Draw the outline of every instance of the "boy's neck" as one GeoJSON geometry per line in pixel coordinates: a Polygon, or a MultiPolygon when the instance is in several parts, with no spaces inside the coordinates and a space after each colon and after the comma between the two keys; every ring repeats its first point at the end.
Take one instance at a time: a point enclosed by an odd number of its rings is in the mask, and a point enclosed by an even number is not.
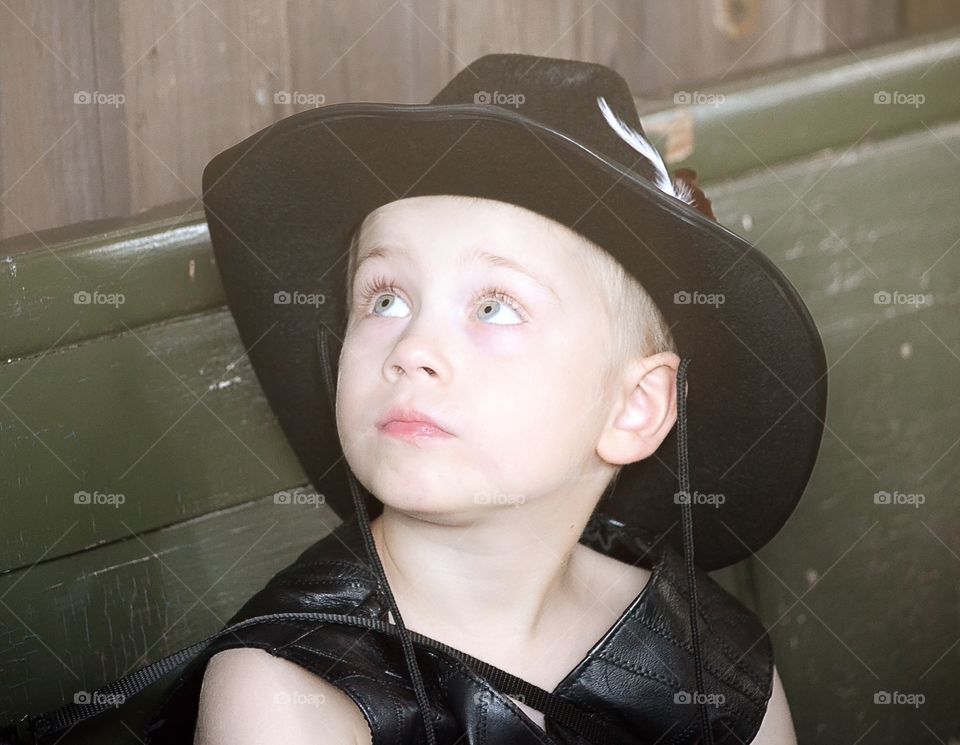
{"type": "Polygon", "coordinates": [[[587,516],[573,524],[549,526],[549,522],[535,517],[535,509],[522,516],[516,508],[488,512],[483,518],[450,525],[420,520],[385,506],[383,513],[371,522],[371,529],[386,576],[407,627],[466,651],[465,645],[487,650],[492,646],[530,650],[537,640],[549,637],[553,619],[564,618],[588,596],[585,547],[578,543],[587,516]]]}

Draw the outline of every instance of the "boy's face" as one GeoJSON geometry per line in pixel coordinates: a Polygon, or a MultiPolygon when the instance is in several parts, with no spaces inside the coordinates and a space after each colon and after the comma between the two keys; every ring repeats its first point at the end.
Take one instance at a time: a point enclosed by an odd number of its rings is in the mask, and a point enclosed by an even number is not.
{"type": "Polygon", "coordinates": [[[607,368],[613,335],[598,279],[588,274],[577,234],[532,212],[497,201],[474,202],[445,195],[401,199],[378,208],[365,222],[359,242],[350,316],[340,362],[337,401],[337,423],[343,451],[359,480],[384,503],[405,512],[462,514],[565,491],[572,499],[583,493],[582,475],[594,476],[601,487],[613,469],[596,454],[597,440],[611,412],[600,382],[607,368]],[[393,406],[417,409],[432,416],[452,437],[409,440],[384,433],[377,425],[393,406]],[[516,262],[546,286],[520,272],[475,257],[475,252],[484,252],[516,262]],[[365,302],[361,290],[380,277],[392,289],[379,289],[365,302]],[[510,298],[497,298],[490,288],[503,291],[510,298]]]}

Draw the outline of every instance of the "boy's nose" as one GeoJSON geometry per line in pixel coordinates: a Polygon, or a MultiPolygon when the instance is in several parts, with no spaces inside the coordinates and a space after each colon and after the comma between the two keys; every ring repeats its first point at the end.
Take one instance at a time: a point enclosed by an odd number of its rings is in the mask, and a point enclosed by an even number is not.
{"type": "Polygon", "coordinates": [[[386,368],[394,376],[404,375],[415,376],[424,373],[432,378],[443,377],[447,371],[447,367],[440,351],[442,347],[435,335],[428,336],[421,334],[406,334],[396,344],[385,361],[386,368]]]}
{"type": "MultiPolygon", "coordinates": [[[[417,369],[423,369],[427,374],[431,376],[435,376],[436,372],[433,368],[426,366],[421,366],[417,369]]],[[[408,370],[398,365],[393,365],[396,371],[401,374],[406,374],[408,370]]]]}

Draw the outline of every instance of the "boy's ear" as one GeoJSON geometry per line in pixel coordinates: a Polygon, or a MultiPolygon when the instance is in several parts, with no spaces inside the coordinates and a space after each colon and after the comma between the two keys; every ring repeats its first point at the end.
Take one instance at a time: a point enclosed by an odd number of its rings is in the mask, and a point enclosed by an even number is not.
{"type": "Polygon", "coordinates": [[[621,386],[622,393],[615,397],[609,420],[602,432],[597,447],[597,453],[605,461],[614,465],[624,465],[644,459],[653,454],[674,426],[677,417],[676,398],[677,373],[681,360],[674,352],[663,352],[630,363],[614,384],[621,386]]]}

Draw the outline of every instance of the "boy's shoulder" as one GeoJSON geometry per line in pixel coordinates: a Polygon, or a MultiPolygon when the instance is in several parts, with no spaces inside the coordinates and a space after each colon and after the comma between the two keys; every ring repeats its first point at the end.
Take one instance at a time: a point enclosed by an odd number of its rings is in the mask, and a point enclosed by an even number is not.
{"type": "Polygon", "coordinates": [[[372,728],[361,708],[341,689],[297,664],[261,649],[240,647],[219,651],[211,657],[203,676],[194,742],[198,745],[225,743],[264,742],[263,738],[269,733],[269,743],[314,743],[318,730],[337,742],[364,745],[372,742],[372,728]]]}
{"type": "Polygon", "coordinates": [[[332,614],[383,621],[376,578],[362,558],[362,537],[355,522],[344,522],[302,552],[293,562],[279,571],[234,614],[221,629],[238,626],[214,639],[186,665],[164,694],[163,700],[144,726],[145,743],[190,742],[198,714],[199,700],[205,675],[214,657],[218,669],[256,664],[274,675],[295,665],[306,668],[303,674],[319,676],[316,687],[338,686],[346,679],[355,678],[370,686],[385,686],[391,682],[382,655],[388,653],[381,635],[369,633],[367,628],[313,618],[308,614],[332,614]],[[268,655],[278,659],[264,667],[262,661],[268,655]]]}

